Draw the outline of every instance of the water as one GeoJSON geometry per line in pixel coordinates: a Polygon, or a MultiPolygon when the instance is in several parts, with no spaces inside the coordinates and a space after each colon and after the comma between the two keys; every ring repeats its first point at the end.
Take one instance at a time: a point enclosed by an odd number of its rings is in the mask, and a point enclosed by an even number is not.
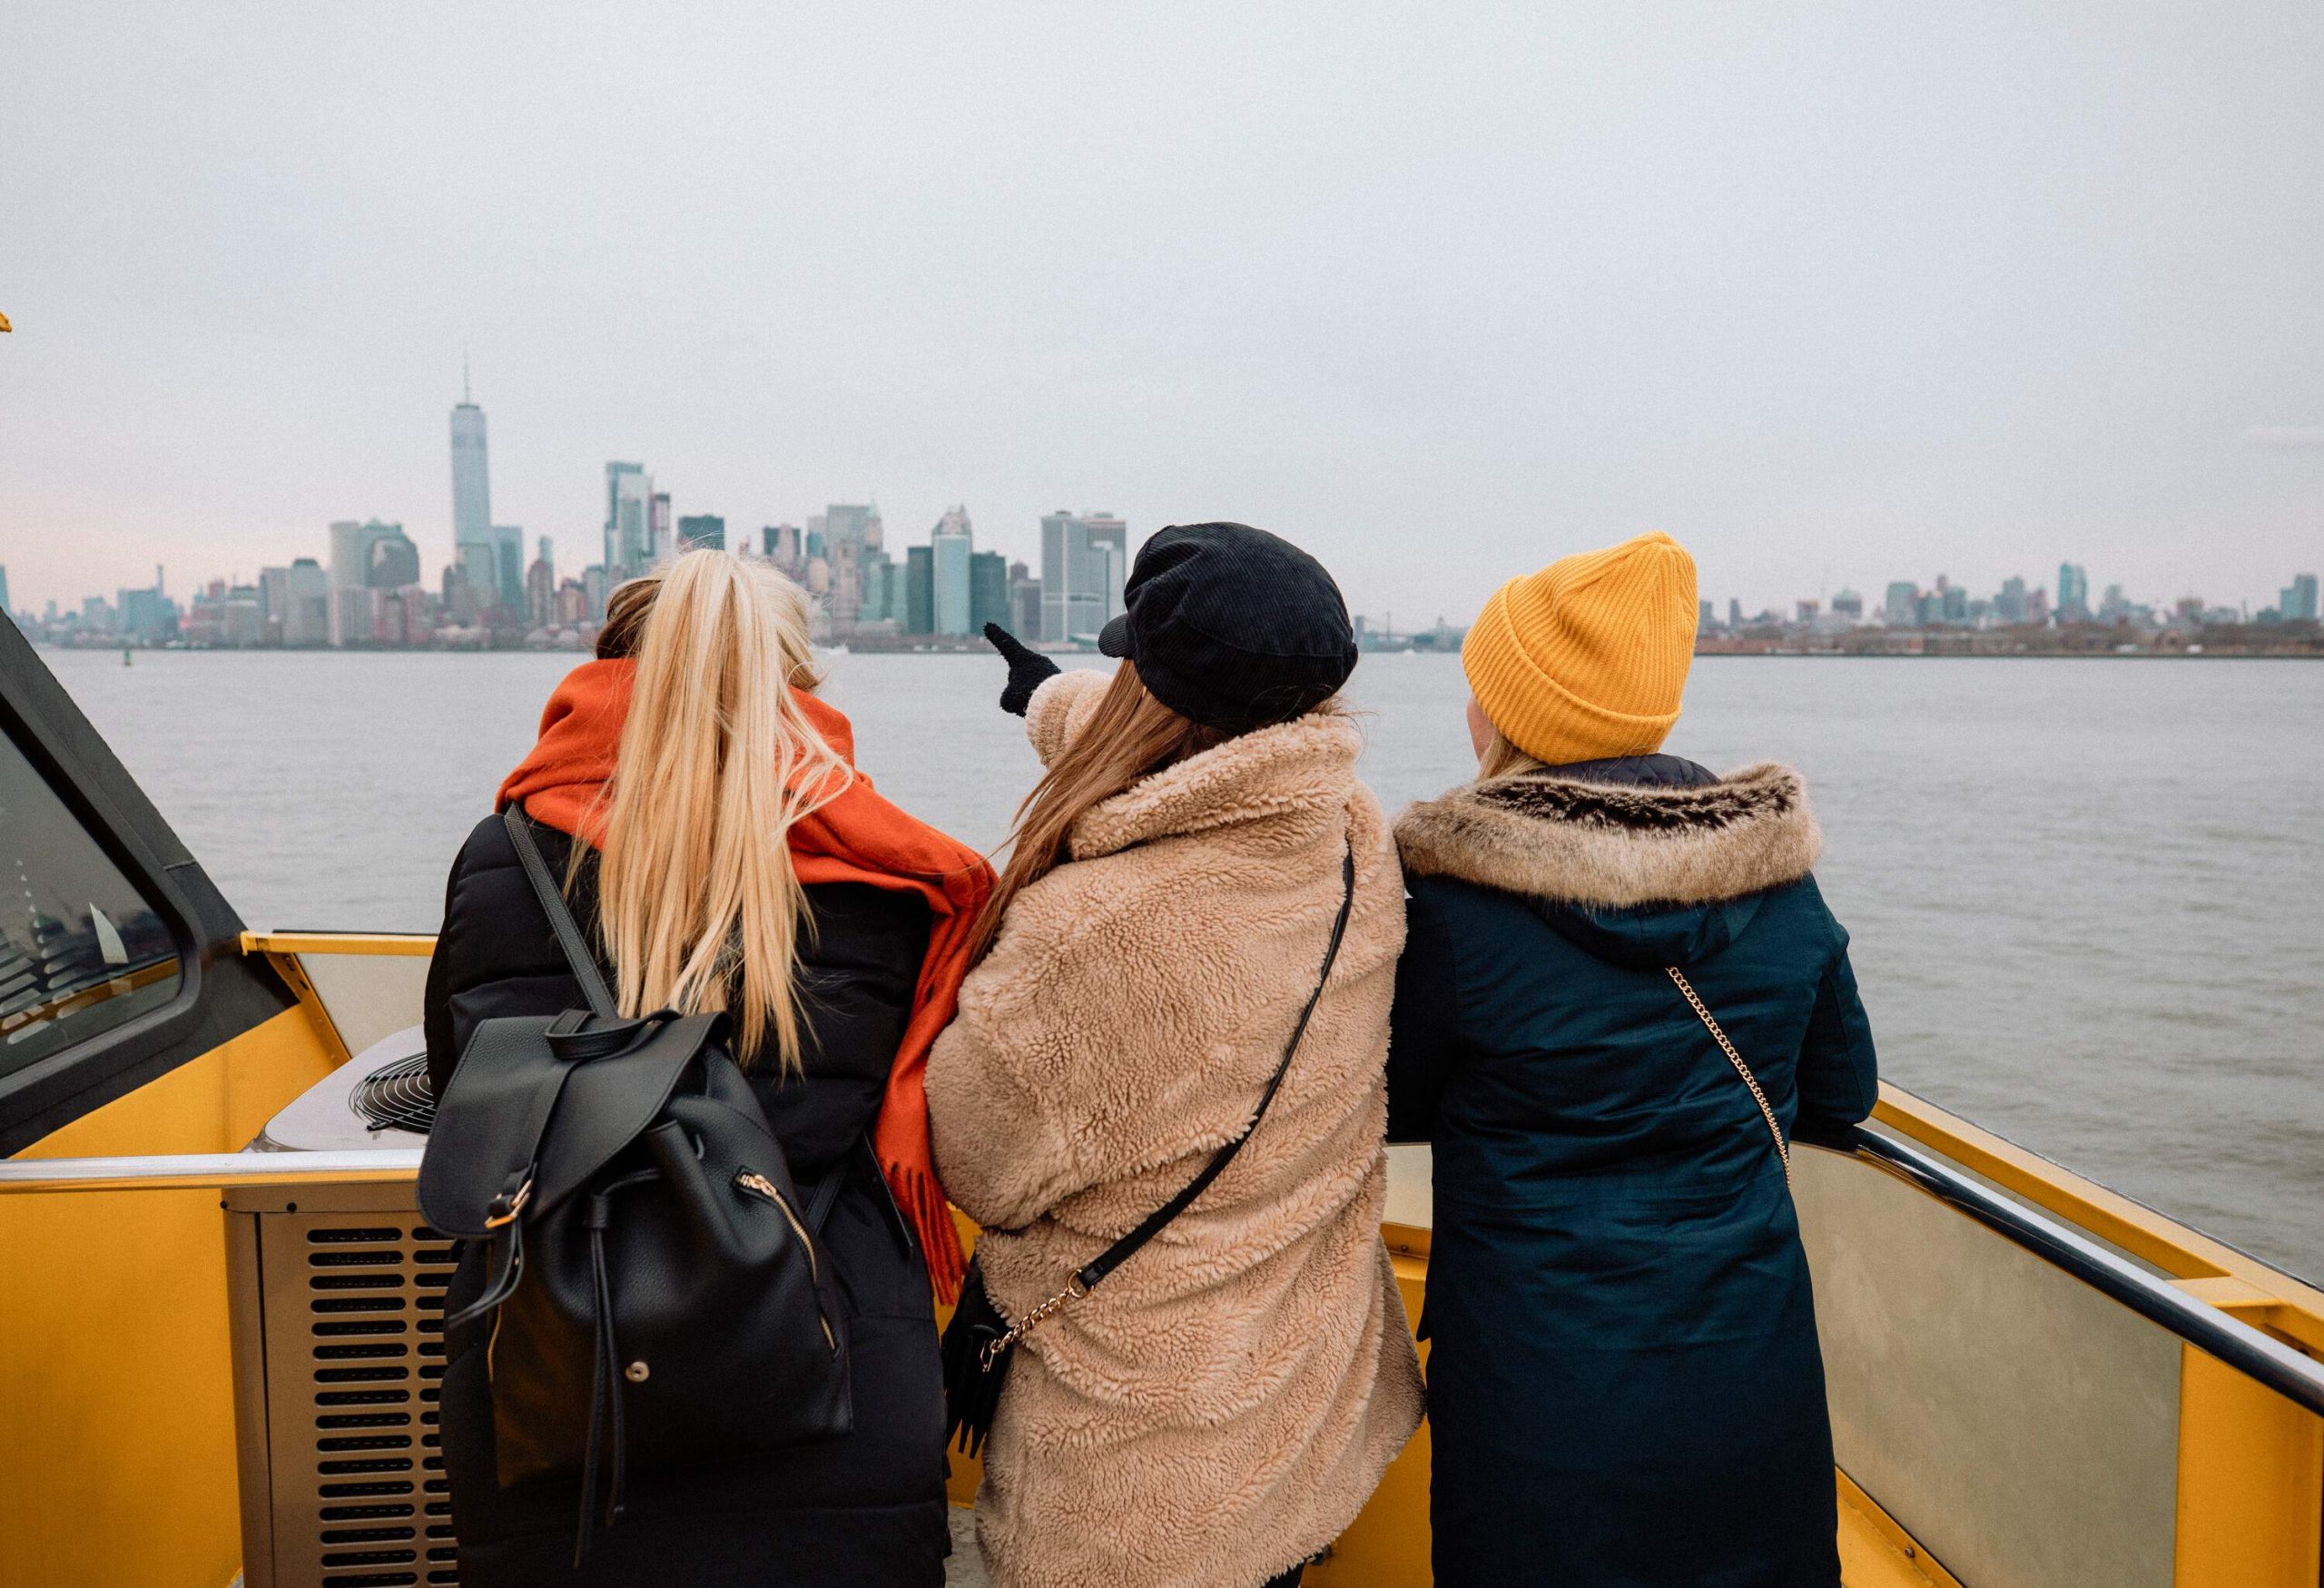
{"type": "MultiPolygon", "coordinates": [[[[2317,750],[2324,723],[2324,666],[2291,662],[1726,658],[1699,660],[1672,749],[1720,767],[1777,757],[1803,769],[1827,833],[1820,881],[1847,926],[1887,1077],[1936,1102],[2283,1267],[2324,1277],[2324,790],[2317,750]]],[[[575,657],[557,655],[142,653],[130,669],[114,654],[78,652],[46,658],[246,919],[266,926],[434,930],[449,857],[531,739],[541,702],[575,657]]],[[[889,796],[971,843],[996,846],[1036,767],[1018,722],[995,710],[1001,666],[984,657],[834,656],[830,695],[856,720],[860,763],[889,796]]],[[[1363,772],[1391,808],[1458,782],[1469,767],[1459,666],[1450,656],[1368,656],[1351,688],[1370,741],[1363,772]]]]}

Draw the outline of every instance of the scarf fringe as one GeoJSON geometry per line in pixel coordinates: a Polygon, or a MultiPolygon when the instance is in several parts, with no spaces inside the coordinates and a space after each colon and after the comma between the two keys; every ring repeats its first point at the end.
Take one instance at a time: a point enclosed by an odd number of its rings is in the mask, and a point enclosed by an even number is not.
{"type": "Polygon", "coordinates": [[[906,1165],[893,1162],[882,1164],[891,1188],[917,1233],[932,1286],[939,1301],[948,1306],[957,1301],[965,1277],[966,1262],[948,1200],[931,1176],[906,1165]]]}

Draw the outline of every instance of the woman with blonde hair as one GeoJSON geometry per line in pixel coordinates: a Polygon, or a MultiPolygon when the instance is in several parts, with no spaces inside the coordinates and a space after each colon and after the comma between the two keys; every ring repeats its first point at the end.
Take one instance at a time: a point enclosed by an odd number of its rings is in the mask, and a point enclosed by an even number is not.
{"type": "Polygon", "coordinates": [[[1833,1457],[1809,1274],[1789,1189],[1791,1139],[1862,1119],[1876,1101],[1876,1061],[1840,929],[1811,876],[1821,838],[1797,772],[1765,763],[1723,776],[1659,749],[1679,715],[1698,620],[1694,563],[1669,536],[1651,534],[1511,580],[1490,598],[1462,648],[1477,779],[1403,813],[1395,828],[1409,887],[1409,942],[1398,973],[1391,1064],[1392,1139],[1433,1140],[1434,1216],[1427,1303],[1434,1581],[1444,1587],[1839,1588],[1833,1457]]]}
{"type": "Polygon", "coordinates": [[[938,1162],[959,1205],[982,1225],[970,1297],[1018,1328],[986,1448],[977,1528],[985,1560],[1000,1588],[1249,1588],[1287,1583],[1355,1516],[1422,1414],[1414,1348],[1379,1228],[1385,1194],[1383,1068],[1403,893],[1383,813],[1354,773],[1361,738],[1332,702],[1356,657],[1340,593],[1318,563],[1278,538],[1236,524],[1166,528],[1141,549],[1120,616],[1100,636],[1118,671],[1063,673],[992,629],[1012,668],[1004,706],[1022,712],[1047,771],[1020,813],[1010,860],[980,929],[980,956],[929,1068],[938,1162]]]}
{"type": "MultiPolygon", "coordinates": [[[[442,1386],[442,1436],[461,1581],[472,1588],[550,1583],[939,1587],[948,1548],[939,1372],[931,1288],[955,1289],[961,1259],[931,1161],[922,1076],[931,1041],[950,1016],[973,926],[992,883],[981,857],[883,801],[854,766],[849,722],[816,695],[806,596],[767,564],[705,549],[615,590],[594,659],[573,670],[548,701],[536,746],[501,785],[497,804],[522,808],[585,932],[592,936],[622,1012],[728,1011],[734,1050],[800,1183],[842,1179],[816,1248],[837,1270],[852,1358],[852,1433],[773,1456],[634,1477],[620,1523],[596,1532],[585,1567],[573,1561],[578,1480],[556,1475],[498,1484],[487,1326],[452,1330],[442,1386]]],[[[497,814],[478,824],[455,862],[425,1001],[429,1070],[439,1097],[478,1021],[579,1008],[583,999],[497,814]]]]}

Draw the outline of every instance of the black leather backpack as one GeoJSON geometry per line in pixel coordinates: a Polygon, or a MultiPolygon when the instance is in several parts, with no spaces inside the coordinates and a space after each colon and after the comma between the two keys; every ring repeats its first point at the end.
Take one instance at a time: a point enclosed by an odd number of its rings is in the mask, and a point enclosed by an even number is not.
{"type": "Polygon", "coordinates": [[[609,1526],[619,1520],[627,1474],[765,1453],[846,1435],[852,1420],[847,1338],[832,1275],[815,1240],[847,1171],[843,1160],[804,1203],[756,1096],[726,1047],[724,1014],[618,1016],[595,957],[564,902],[519,809],[504,815],[517,853],[591,1008],[550,1017],[488,1019],[473,1032],[438,1107],[418,1182],[421,1210],[438,1230],[485,1248],[483,1289],[446,1318],[448,1330],[492,1313],[488,1350],[498,1481],[578,1473],[581,1482],[576,1562],[586,1555],[594,1512],[609,1526]]]}

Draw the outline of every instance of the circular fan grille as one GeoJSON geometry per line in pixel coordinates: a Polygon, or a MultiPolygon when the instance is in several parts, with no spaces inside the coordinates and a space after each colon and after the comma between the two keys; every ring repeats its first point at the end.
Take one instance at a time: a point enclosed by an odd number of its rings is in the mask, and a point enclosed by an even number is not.
{"type": "Polygon", "coordinates": [[[435,1102],[424,1052],[391,1061],[372,1072],[354,1087],[349,1100],[371,1130],[393,1129],[424,1135],[431,1129],[435,1112],[435,1102]]]}

